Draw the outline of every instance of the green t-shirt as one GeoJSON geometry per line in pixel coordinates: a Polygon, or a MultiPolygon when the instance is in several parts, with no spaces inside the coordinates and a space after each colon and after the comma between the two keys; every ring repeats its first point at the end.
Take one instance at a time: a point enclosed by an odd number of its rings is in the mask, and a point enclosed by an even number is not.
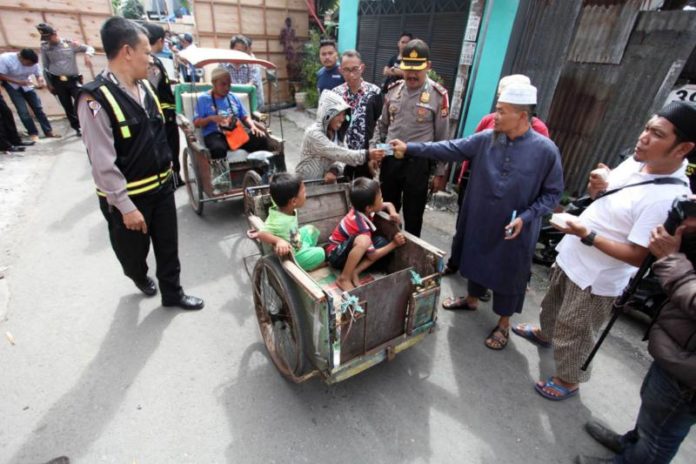
{"type": "Polygon", "coordinates": [[[282,212],[275,206],[271,206],[264,224],[263,231],[270,233],[287,241],[295,250],[299,250],[302,246],[297,216],[297,211],[295,211],[293,215],[289,215],[282,212]]]}

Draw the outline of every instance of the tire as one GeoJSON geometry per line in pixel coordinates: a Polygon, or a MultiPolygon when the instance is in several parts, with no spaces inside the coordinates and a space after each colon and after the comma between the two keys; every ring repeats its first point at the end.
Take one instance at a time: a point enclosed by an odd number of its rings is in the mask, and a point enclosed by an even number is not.
{"type": "Polygon", "coordinates": [[[183,152],[183,167],[184,179],[186,183],[186,187],[189,198],[189,202],[192,208],[197,215],[202,215],[204,204],[201,200],[203,199],[203,193],[197,168],[194,166],[195,160],[191,153],[189,148],[185,148],[183,152]]]}
{"type": "Polygon", "coordinates": [[[257,186],[262,184],[262,179],[260,175],[252,169],[247,171],[243,179],[242,185],[244,205],[244,211],[245,217],[254,212],[253,202],[252,198],[247,195],[246,189],[250,187],[257,186]]]}
{"type": "Polygon", "coordinates": [[[254,306],[262,338],[272,362],[283,377],[290,382],[297,383],[302,381],[301,377],[307,372],[308,364],[304,349],[304,342],[303,329],[299,312],[301,308],[300,300],[293,285],[276,256],[267,256],[259,259],[255,267],[252,278],[254,306]]]}

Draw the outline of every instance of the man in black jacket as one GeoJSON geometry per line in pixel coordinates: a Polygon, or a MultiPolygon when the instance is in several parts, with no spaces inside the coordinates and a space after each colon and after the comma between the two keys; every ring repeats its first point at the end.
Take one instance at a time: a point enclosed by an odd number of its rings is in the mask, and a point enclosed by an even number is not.
{"type": "Polygon", "coordinates": [[[163,306],[174,306],[188,310],[203,309],[204,303],[202,299],[185,294],[180,284],[180,264],[178,254],[178,238],[172,167],[172,154],[166,139],[163,111],[153,87],[146,79],[150,53],[150,46],[146,30],[131,20],[115,16],[106,20],[101,29],[101,38],[108,61],[107,68],[92,82],[84,86],[78,98],[78,113],[97,191],[101,210],[107,222],[111,244],[124,272],[146,296],[154,296],[157,292],[157,285],[148,275],[147,257],[151,242],[154,250],[163,306]]]}
{"type": "Polygon", "coordinates": [[[156,55],[164,49],[165,30],[161,26],[151,23],[144,23],[143,25],[148,32],[151,49],[151,60],[148,70],[148,79],[156,90],[165,119],[165,126],[167,141],[172,153],[173,170],[176,187],[183,186],[184,182],[180,175],[180,137],[179,130],[176,119],[176,104],[169,77],[163,63],[156,55]]]}
{"type": "Polygon", "coordinates": [[[658,259],[652,268],[669,298],[650,332],[648,349],[654,360],[644,380],[641,390],[641,406],[634,429],[623,435],[619,435],[596,421],[587,422],[586,428],[592,437],[617,454],[613,459],[580,456],[577,462],[586,464],[599,463],[625,463],[630,464],[667,463],[672,460],[696,419],[696,273],[694,269],[696,262],[696,217],[686,218],[673,237],[661,225],[652,232],[649,250],[658,259]]]}

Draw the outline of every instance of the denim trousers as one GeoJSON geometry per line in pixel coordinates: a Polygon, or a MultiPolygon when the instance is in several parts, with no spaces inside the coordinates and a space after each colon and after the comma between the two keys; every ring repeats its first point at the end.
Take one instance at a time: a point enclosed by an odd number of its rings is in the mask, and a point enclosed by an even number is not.
{"type": "Polygon", "coordinates": [[[620,464],[658,464],[669,463],[677,453],[680,445],[688,433],[691,427],[696,421],[696,390],[687,387],[679,383],[676,379],[653,362],[645,378],[641,388],[641,404],[635,428],[623,436],[624,448],[623,452],[615,457],[614,463],[620,464]]]}
{"type": "Polygon", "coordinates": [[[52,127],[44,111],[39,97],[35,90],[26,91],[21,88],[15,89],[5,81],[3,85],[14,105],[17,111],[19,117],[26,129],[29,135],[38,135],[38,131],[27,106],[27,103],[36,117],[45,135],[52,132],[52,127]]]}

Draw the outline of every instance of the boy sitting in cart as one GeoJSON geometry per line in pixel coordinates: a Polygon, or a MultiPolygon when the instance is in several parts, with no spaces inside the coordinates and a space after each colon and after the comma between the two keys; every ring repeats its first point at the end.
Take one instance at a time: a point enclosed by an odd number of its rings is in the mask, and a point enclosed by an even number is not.
{"type": "Polygon", "coordinates": [[[360,285],[359,274],[364,271],[378,260],[407,242],[403,234],[397,233],[389,243],[385,237],[372,235],[376,229],[372,221],[375,213],[381,211],[386,211],[393,222],[400,223],[400,217],[393,204],[383,201],[379,183],[372,179],[361,177],[353,181],[350,191],[350,199],[352,207],[331,234],[326,252],[331,266],[342,271],[335,284],[344,291],[348,291],[360,285]]]}
{"type": "Polygon", "coordinates": [[[297,209],[303,206],[306,200],[306,192],[304,183],[298,176],[288,173],[278,173],[273,176],[270,183],[270,195],[274,203],[270,208],[262,230],[257,233],[258,240],[273,246],[277,255],[281,257],[293,253],[297,264],[306,271],[311,271],[322,265],[325,260],[325,253],[323,248],[316,245],[321,231],[312,225],[298,226],[297,209]]]}

